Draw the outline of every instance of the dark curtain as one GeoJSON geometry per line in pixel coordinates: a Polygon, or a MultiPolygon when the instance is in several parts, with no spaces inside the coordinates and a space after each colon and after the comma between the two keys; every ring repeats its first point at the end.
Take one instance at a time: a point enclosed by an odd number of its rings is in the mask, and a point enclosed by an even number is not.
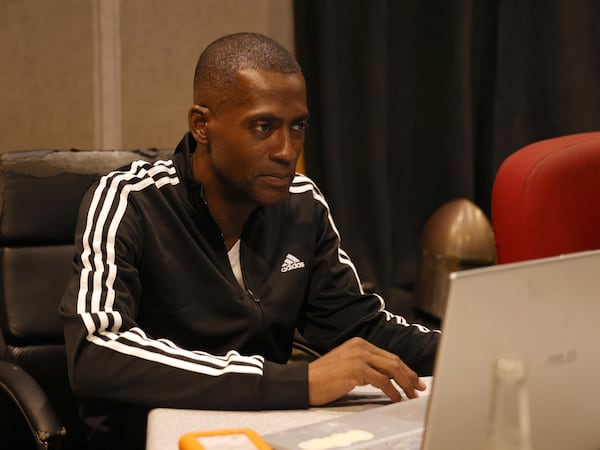
{"type": "Polygon", "coordinates": [[[548,0],[540,3],[508,0],[432,2],[413,0],[295,0],[296,51],[307,80],[311,121],[305,149],[306,170],[324,192],[342,237],[342,244],[356,263],[363,280],[382,292],[392,307],[403,311],[410,303],[418,268],[423,225],[435,210],[448,201],[462,196],[471,200],[490,217],[490,199],[495,172],[505,157],[519,148],[534,141],[559,135],[600,129],[600,1],[548,0]]]}

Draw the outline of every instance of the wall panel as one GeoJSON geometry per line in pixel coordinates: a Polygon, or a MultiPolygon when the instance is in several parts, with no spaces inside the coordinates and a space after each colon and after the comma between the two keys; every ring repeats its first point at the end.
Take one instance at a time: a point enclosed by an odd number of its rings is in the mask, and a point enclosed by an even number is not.
{"type": "Polygon", "coordinates": [[[0,0],[0,151],[40,148],[96,148],[173,147],[186,130],[188,109],[191,104],[193,71],[199,53],[210,41],[224,34],[240,31],[256,31],[272,36],[293,51],[293,26],[291,0],[86,0],[0,0]]]}

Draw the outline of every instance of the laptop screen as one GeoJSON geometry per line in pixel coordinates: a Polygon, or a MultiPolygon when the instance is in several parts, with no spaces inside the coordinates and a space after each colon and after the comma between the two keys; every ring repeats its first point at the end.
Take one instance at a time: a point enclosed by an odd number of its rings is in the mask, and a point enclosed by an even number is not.
{"type": "Polygon", "coordinates": [[[600,313],[600,252],[594,251],[451,273],[446,313],[442,327],[443,334],[438,352],[424,441],[424,449],[482,449],[488,427],[494,361],[501,356],[516,355],[524,359],[528,367],[526,383],[528,392],[532,440],[534,448],[553,450],[600,449],[600,401],[600,328],[597,323],[600,313]]]}

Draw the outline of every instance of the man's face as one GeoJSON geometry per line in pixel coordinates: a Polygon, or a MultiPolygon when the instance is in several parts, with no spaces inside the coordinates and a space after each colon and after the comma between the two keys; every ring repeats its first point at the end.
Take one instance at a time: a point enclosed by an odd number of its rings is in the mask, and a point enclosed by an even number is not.
{"type": "Polygon", "coordinates": [[[303,148],[308,115],[305,82],[302,74],[285,74],[251,70],[239,71],[237,87],[230,96],[231,100],[211,112],[207,124],[211,163],[216,188],[223,200],[234,203],[264,205],[279,202],[285,199],[294,174],[297,160],[303,148]]]}

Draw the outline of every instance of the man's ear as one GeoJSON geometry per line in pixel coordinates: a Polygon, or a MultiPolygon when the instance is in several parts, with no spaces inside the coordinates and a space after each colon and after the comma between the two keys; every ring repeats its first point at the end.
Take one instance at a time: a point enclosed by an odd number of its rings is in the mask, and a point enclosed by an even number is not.
{"type": "Polygon", "coordinates": [[[207,130],[207,123],[210,115],[210,111],[206,106],[194,105],[190,109],[188,115],[188,122],[190,131],[197,142],[203,144],[209,144],[209,138],[207,130]]]}

